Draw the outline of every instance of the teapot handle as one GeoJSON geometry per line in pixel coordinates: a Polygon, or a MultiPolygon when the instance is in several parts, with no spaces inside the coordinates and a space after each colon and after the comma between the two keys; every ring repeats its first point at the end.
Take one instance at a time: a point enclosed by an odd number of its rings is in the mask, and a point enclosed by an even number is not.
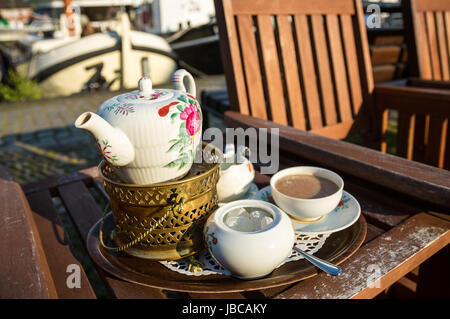
{"type": "Polygon", "coordinates": [[[184,69],[180,69],[176,71],[175,71],[173,75],[172,76],[172,81],[173,85],[176,90],[180,90],[188,93],[194,97],[195,99],[196,97],[196,86],[195,81],[192,75],[184,69]],[[186,86],[184,81],[186,77],[187,81],[186,86]]]}

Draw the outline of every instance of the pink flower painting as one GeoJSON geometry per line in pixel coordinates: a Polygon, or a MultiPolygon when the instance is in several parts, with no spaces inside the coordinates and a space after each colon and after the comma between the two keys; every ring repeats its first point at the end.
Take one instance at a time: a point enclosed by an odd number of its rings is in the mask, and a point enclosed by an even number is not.
{"type": "Polygon", "coordinates": [[[170,145],[168,152],[178,151],[178,157],[164,166],[168,168],[177,167],[181,169],[192,162],[194,148],[193,147],[195,136],[200,130],[202,122],[201,117],[201,111],[197,101],[192,96],[184,94],[181,94],[176,100],[158,109],[158,115],[161,117],[166,117],[170,114],[170,120],[172,124],[176,124],[176,119],[182,120],[179,122],[179,132],[177,137],[169,141],[170,145]]]}
{"type": "Polygon", "coordinates": [[[200,117],[198,112],[197,107],[195,104],[191,104],[187,107],[186,107],[182,113],[180,113],[180,119],[185,120],[186,120],[186,129],[189,135],[192,136],[199,131],[201,123],[200,117]]]}

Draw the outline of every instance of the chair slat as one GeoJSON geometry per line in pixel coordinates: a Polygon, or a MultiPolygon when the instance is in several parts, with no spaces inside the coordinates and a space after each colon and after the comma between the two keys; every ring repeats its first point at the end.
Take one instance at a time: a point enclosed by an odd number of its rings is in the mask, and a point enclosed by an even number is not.
{"type": "Polygon", "coordinates": [[[345,139],[350,131],[354,124],[354,120],[348,120],[350,121],[341,122],[333,125],[325,126],[321,128],[314,130],[312,130],[309,132],[319,135],[334,139],[345,139]]]}
{"type": "Polygon", "coordinates": [[[417,52],[419,60],[418,62],[420,67],[420,71],[421,78],[426,79],[433,79],[431,64],[430,56],[429,45],[427,38],[427,31],[425,20],[425,13],[417,13],[415,21],[417,31],[415,37],[416,35],[416,42],[418,43],[418,47],[421,48],[417,52]]]}
{"type": "Polygon", "coordinates": [[[447,131],[445,141],[446,139],[445,148],[443,168],[447,170],[450,170],[450,130],[448,120],[447,118],[447,124],[446,122],[447,127],[447,131]]]}
{"type": "MultiPolygon", "coordinates": [[[[361,67],[363,71],[362,81],[359,85],[364,84],[364,90],[363,95],[364,99],[370,100],[369,96],[371,96],[374,89],[374,83],[372,66],[370,58],[370,50],[369,50],[366,26],[364,18],[364,9],[361,1],[355,0],[354,2],[356,13],[355,11],[356,26],[353,31],[357,34],[358,48],[361,52],[362,57],[362,65],[361,67]]],[[[372,103],[369,100],[368,103],[372,103]]]]}
{"type": "Polygon", "coordinates": [[[414,134],[414,126],[415,116],[410,113],[400,112],[398,119],[398,127],[397,140],[396,147],[397,145],[396,155],[406,158],[410,160],[412,159],[413,146],[414,134]]]}
{"type": "Polygon", "coordinates": [[[81,181],[58,187],[58,191],[65,207],[68,213],[71,217],[81,237],[85,240],[91,228],[102,216],[102,212],[84,184],[81,181]],[[91,213],[88,215],[84,214],[87,210],[91,213]]]}
{"type": "Polygon", "coordinates": [[[44,190],[39,192],[31,193],[27,197],[33,212],[35,222],[40,234],[43,248],[46,254],[46,256],[59,298],[96,298],[95,294],[89,282],[89,280],[82,266],[72,253],[70,245],[66,240],[67,236],[63,226],[48,190],[44,190]],[[71,264],[79,266],[80,272],[80,288],[69,288],[66,281],[69,275],[66,268],[71,264]]]}
{"type": "Polygon", "coordinates": [[[382,153],[386,153],[387,151],[387,146],[386,135],[388,126],[389,116],[389,111],[388,109],[384,109],[381,113],[380,120],[381,118],[381,124],[380,122],[381,130],[381,134],[382,138],[381,141],[380,150],[382,153]]]}
{"type": "Polygon", "coordinates": [[[438,167],[443,168],[444,168],[448,166],[448,162],[450,162],[450,158],[448,157],[449,149],[449,144],[450,144],[448,139],[449,137],[449,118],[444,118],[446,119],[443,119],[441,135],[441,140],[439,150],[439,156],[438,167]]]}
{"type": "Polygon", "coordinates": [[[361,108],[363,99],[362,98],[360,73],[359,69],[356,49],[355,44],[354,33],[352,25],[352,17],[349,15],[341,15],[341,21],[343,37],[344,46],[346,58],[346,62],[350,84],[351,94],[354,114],[358,114],[360,108],[361,108]]]}
{"type": "Polygon", "coordinates": [[[249,115],[250,113],[243,70],[243,63],[241,57],[239,46],[239,40],[236,28],[234,17],[231,12],[230,3],[226,1],[220,4],[224,6],[222,7],[216,8],[218,14],[224,14],[225,18],[230,20],[228,24],[223,20],[217,21],[218,26],[221,28],[226,29],[226,36],[227,42],[220,38],[220,46],[222,51],[222,55],[224,67],[230,71],[232,70],[233,77],[227,77],[227,85],[230,95],[231,105],[231,109],[238,110],[244,114],[249,115]]]}
{"type": "MultiPolygon", "coordinates": [[[[50,268],[41,243],[41,236],[38,231],[29,206],[19,184],[11,180],[12,179],[9,175],[7,179],[0,178],[0,249],[1,253],[0,272],[0,298],[3,299],[57,298],[57,291],[55,287],[50,268]]],[[[5,176],[4,172],[1,175],[5,176]]]]}
{"type": "Polygon", "coordinates": [[[287,124],[286,108],[284,100],[279,61],[278,56],[277,45],[275,41],[274,32],[271,16],[267,15],[257,15],[257,23],[260,37],[263,62],[266,76],[265,79],[268,91],[268,98],[270,106],[272,120],[281,124],[287,124]]]}
{"type": "Polygon", "coordinates": [[[418,12],[435,11],[443,10],[448,11],[450,11],[450,2],[446,0],[414,0],[415,7],[418,12]]]}
{"type": "Polygon", "coordinates": [[[440,67],[439,56],[438,46],[436,34],[436,27],[434,13],[432,12],[426,12],[425,14],[426,18],[426,22],[428,35],[429,47],[430,51],[431,61],[433,75],[433,79],[437,80],[441,80],[442,78],[440,67]]]}
{"type": "Polygon", "coordinates": [[[354,14],[355,10],[353,0],[334,1],[324,0],[314,0],[314,4],[309,1],[289,0],[278,1],[256,0],[251,1],[231,0],[234,14],[241,14],[245,15],[250,14],[261,15],[268,14],[326,14],[354,14]]]}
{"type": "MultiPolygon", "coordinates": [[[[83,183],[77,182],[58,187],[58,191],[65,206],[67,211],[71,217],[85,245],[88,233],[93,225],[102,217],[103,213],[83,183]]],[[[110,292],[116,297],[125,298],[167,298],[159,289],[149,287],[141,286],[137,289],[135,285],[115,278],[107,274],[102,269],[97,269],[98,273],[109,288],[110,292]]]]}
{"type": "Polygon", "coordinates": [[[420,162],[425,162],[426,134],[426,129],[427,117],[424,115],[420,115],[416,114],[415,119],[414,131],[413,152],[413,160],[420,162]]]}
{"type": "Polygon", "coordinates": [[[437,34],[439,49],[440,62],[442,78],[444,80],[450,80],[449,68],[447,40],[445,35],[444,12],[436,12],[436,20],[437,34]]]}
{"type": "Polygon", "coordinates": [[[328,53],[326,37],[324,25],[324,20],[322,15],[311,15],[313,37],[314,41],[320,82],[324,116],[326,125],[337,124],[337,118],[336,109],[331,71],[330,60],[328,53]]]}
{"type": "Polygon", "coordinates": [[[349,91],[347,79],[347,76],[344,59],[344,54],[343,50],[338,17],[337,15],[327,15],[326,19],[330,45],[331,57],[333,66],[337,97],[340,116],[342,122],[348,121],[352,119],[352,114],[349,95],[349,91]]]}
{"type": "Polygon", "coordinates": [[[425,154],[425,163],[442,168],[443,166],[444,150],[446,142],[445,140],[447,131],[447,126],[448,120],[441,117],[432,116],[430,117],[429,126],[428,141],[425,154]]]}
{"type": "Polygon", "coordinates": [[[289,20],[289,16],[285,15],[277,15],[276,18],[278,29],[281,51],[284,67],[284,73],[290,109],[293,127],[305,130],[306,128],[304,108],[302,97],[302,92],[299,80],[299,75],[295,49],[294,38],[292,33],[293,29],[290,21],[289,20]]]}
{"type": "MultiPolygon", "coordinates": [[[[446,52],[447,59],[449,59],[450,61],[450,11],[445,11],[444,13],[443,11],[444,27],[444,31],[446,43],[447,43],[446,52]]],[[[450,62],[447,62],[447,64],[449,68],[449,74],[450,72],[450,62]]],[[[449,76],[450,78],[450,73],[449,76]]]]}
{"type": "Polygon", "coordinates": [[[248,15],[237,15],[237,20],[240,42],[242,53],[247,87],[251,110],[251,115],[263,119],[267,119],[266,105],[265,103],[262,82],[262,76],[260,70],[259,61],[253,24],[252,16],[248,15]]]}
{"type": "Polygon", "coordinates": [[[318,92],[317,81],[312,52],[310,33],[306,16],[302,15],[296,15],[294,19],[295,20],[296,34],[299,50],[299,54],[303,77],[303,86],[304,84],[306,102],[310,129],[317,129],[322,127],[322,120],[320,110],[320,104],[317,93],[318,92]]]}

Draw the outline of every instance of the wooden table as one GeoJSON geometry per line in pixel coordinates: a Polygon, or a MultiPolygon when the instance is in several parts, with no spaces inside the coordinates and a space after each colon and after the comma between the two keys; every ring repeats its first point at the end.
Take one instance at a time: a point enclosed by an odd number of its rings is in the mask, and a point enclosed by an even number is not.
{"type": "MultiPolygon", "coordinates": [[[[416,291],[418,296],[448,296],[449,289],[439,284],[443,280],[449,280],[442,270],[448,269],[450,233],[450,220],[444,198],[428,201],[395,190],[408,189],[409,185],[400,185],[401,173],[392,174],[390,189],[383,185],[389,167],[396,164],[397,159],[409,165],[405,170],[426,169],[428,180],[439,173],[443,181],[438,185],[414,177],[404,181],[426,194],[426,184],[436,196],[449,196],[450,172],[397,158],[369,150],[373,165],[365,172],[374,175],[370,168],[378,170],[384,159],[386,169],[377,172],[380,184],[357,176],[363,161],[351,168],[339,170],[334,165],[346,164],[367,150],[358,146],[302,133],[294,138],[290,131],[283,131],[285,144],[296,139],[297,147],[289,157],[282,157],[281,167],[306,164],[314,164],[338,171],[345,180],[345,189],[357,198],[362,208],[362,212],[368,223],[367,235],[361,248],[353,255],[342,263],[343,275],[332,277],[322,272],[312,278],[282,287],[239,293],[216,294],[169,292],[130,283],[116,278],[99,268],[95,269],[112,298],[365,298],[373,298],[419,266],[416,291]],[[330,145],[342,151],[338,158],[347,160],[340,163],[330,155],[330,145]],[[314,143],[322,148],[312,148],[314,143]]],[[[102,216],[106,196],[96,167],[84,170],[37,183],[28,184],[22,188],[0,170],[0,210],[3,222],[0,226],[0,251],[10,262],[0,264],[0,273],[10,273],[9,277],[3,276],[0,280],[0,297],[59,298],[95,298],[96,294],[85,271],[72,252],[61,218],[64,214],[68,215],[83,245],[91,228],[102,216]],[[81,274],[80,288],[67,288],[68,277],[73,271],[72,264],[80,265],[81,274]]],[[[267,185],[271,177],[257,173],[256,182],[259,187],[267,185]]]]}

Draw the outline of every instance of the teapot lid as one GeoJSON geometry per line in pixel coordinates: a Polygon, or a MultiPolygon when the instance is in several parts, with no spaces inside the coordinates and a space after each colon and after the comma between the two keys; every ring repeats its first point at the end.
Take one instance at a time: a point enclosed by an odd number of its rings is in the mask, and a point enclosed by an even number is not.
{"type": "Polygon", "coordinates": [[[142,77],[138,82],[138,91],[122,94],[117,97],[117,101],[121,102],[127,100],[133,100],[136,102],[160,102],[172,98],[174,94],[173,90],[163,89],[153,89],[151,80],[147,77],[142,77]]]}

